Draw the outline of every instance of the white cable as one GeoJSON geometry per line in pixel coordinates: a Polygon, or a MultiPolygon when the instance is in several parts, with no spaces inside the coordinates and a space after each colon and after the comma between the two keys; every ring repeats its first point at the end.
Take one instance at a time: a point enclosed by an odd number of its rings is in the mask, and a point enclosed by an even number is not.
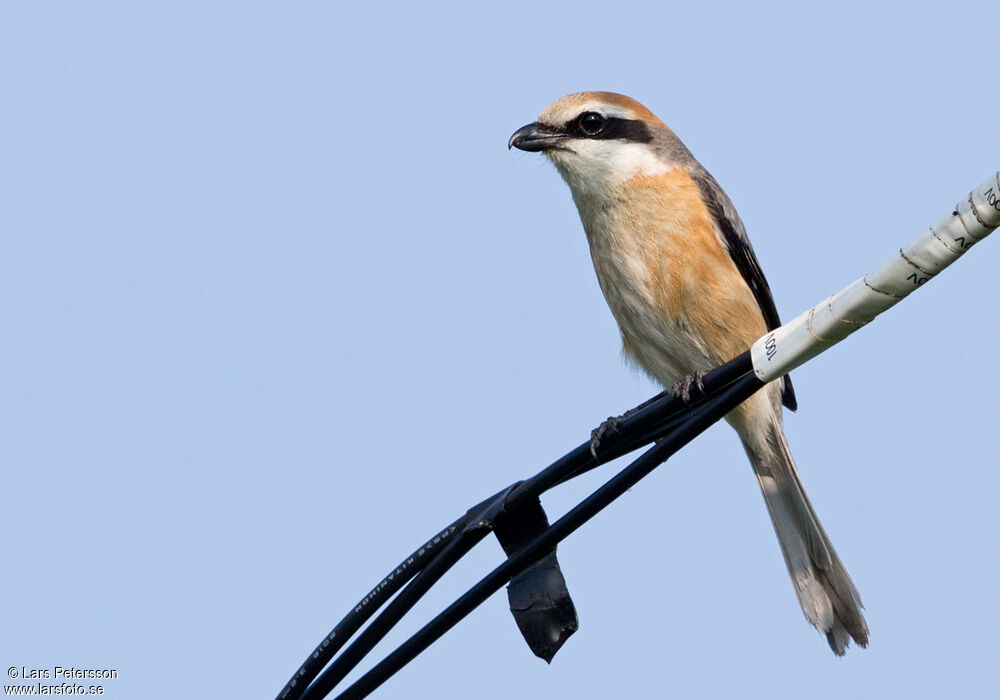
{"type": "Polygon", "coordinates": [[[1000,225],[1000,171],[973,190],[967,199],[960,202],[952,213],[924,231],[880,267],[794,319],[757,340],[751,348],[751,356],[756,375],[765,383],[774,380],[819,354],[862,327],[940,272],[1000,225]]]}

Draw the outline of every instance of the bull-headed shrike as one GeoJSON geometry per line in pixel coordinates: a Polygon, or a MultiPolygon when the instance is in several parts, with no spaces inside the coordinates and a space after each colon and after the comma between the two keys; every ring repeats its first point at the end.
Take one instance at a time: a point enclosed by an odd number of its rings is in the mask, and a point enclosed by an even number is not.
{"type": "MultiPolygon", "coordinates": [[[[567,95],[546,107],[536,120],[513,133],[508,146],[546,154],[568,184],[585,230],[600,287],[619,326],[626,355],[663,386],[684,393],[694,375],[738,356],[769,330],[781,325],[773,298],[737,211],[725,192],[668,127],[648,109],[629,97],[609,92],[587,92],[567,95]]],[[[851,638],[866,647],[868,632],[857,590],[811,506],[784,435],[781,404],[795,410],[796,401],[789,377],[769,384],[727,415],[727,420],[738,433],[759,482],[798,598],[807,619],[826,635],[833,652],[842,656],[851,638]]]]}

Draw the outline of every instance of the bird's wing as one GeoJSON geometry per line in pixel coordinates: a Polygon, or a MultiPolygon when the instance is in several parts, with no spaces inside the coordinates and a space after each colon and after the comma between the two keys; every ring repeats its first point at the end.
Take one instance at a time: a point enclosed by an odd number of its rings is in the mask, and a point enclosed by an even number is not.
{"type": "MultiPolygon", "coordinates": [[[[729,255],[754,296],[769,331],[779,327],[781,323],[770,288],[757,259],[742,222],[733,204],[722,188],[708,172],[701,168],[691,173],[699,188],[705,202],[716,222],[729,255]]],[[[782,401],[785,406],[794,411],[798,407],[790,377],[785,375],[782,393],[782,401]]]]}

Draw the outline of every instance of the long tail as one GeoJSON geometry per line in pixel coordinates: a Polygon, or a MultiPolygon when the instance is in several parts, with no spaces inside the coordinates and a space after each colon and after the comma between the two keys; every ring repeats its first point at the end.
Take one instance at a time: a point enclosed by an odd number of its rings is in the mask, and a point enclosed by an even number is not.
{"type": "Polygon", "coordinates": [[[787,443],[780,421],[771,421],[766,448],[759,454],[744,440],[744,445],[758,479],[790,574],[803,611],[810,622],[826,635],[830,646],[837,655],[843,655],[852,637],[861,648],[868,644],[868,629],[861,610],[863,606],[858,593],[847,571],[833,547],[808,499],[787,443]]]}

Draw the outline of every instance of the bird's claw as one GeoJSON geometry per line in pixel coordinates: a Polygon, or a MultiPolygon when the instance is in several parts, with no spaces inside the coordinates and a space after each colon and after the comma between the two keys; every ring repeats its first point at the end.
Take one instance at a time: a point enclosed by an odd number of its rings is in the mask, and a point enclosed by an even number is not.
{"type": "Polygon", "coordinates": [[[590,452],[594,460],[598,458],[597,452],[600,446],[601,441],[603,437],[610,429],[620,433],[619,426],[624,416],[610,417],[603,422],[591,432],[590,447],[590,452]]]}
{"type": "MultiPolygon", "coordinates": [[[[640,405],[628,410],[622,415],[615,417],[610,417],[591,432],[590,451],[592,456],[597,460],[597,454],[602,438],[610,429],[620,434],[622,433],[621,425],[624,420],[636,414],[643,409],[662,398],[666,392],[663,392],[645,401],[640,405]]],[[[703,389],[701,378],[705,373],[701,371],[695,379],[699,387],[703,389]]]]}
{"type": "Polygon", "coordinates": [[[673,395],[681,399],[685,404],[690,402],[691,398],[691,387],[694,386],[703,394],[705,390],[704,383],[704,378],[707,372],[698,369],[694,374],[685,376],[682,380],[673,385],[672,390],[673,395]]]}

